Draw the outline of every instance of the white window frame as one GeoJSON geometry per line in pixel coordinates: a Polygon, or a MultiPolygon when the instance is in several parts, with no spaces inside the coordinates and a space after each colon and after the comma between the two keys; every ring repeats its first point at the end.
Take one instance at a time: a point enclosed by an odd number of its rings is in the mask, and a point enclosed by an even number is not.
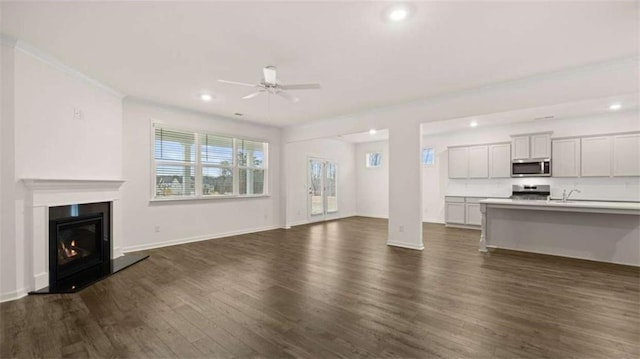
{"type": "Polygon", "coordinates": [[[177,127],[158,122],[152,122],[150,128],[150,145],[151,151],[150,155],[151,163],[151,202],[195,200],[236,199],[240,199],[264,197],[270,197],[269,149],[272,143],[264,139],[250,138],[212,132],[212,131],[197,130],[177,127]],[[155,128],[185,132],[193,132],[195,137],[195,161],[193,165],[195,173],[195,195],[175,196],[167,197],[157,196],[156,169],[156,165],[186,164],[189,162],[169,161],[157,161],[155,158],[155,128]],[[200,159],[200,135],[204,134],[213,136],[228,137],[233,139],[233,146],[232,150],[233,162],[231,167],[233,179],[233,193],[230,195],[203,195],[203,181],[202,170],[204,167],[217,168],[226,168],[228,167],[211,164],[203,164],[200,159]],[[260,169],[264,171],[264,190],[262,194],[239,194],[239,164],[237,160],[237,144],[238,140],[244,140],[265,143],[267,148],[264,148],[264,162],[263,167],[248,167],[254,169],[260,169]]]}
{"type": "Polygon", "coordinates": [[[435,147],[423,147],[420,154],[421,160],[422,165],[429,167],[435,166],[436,162],[436,151],[435,147]],[[428,163],[424,162],[424,152],[427,150],[431,150],[433,154],[432,160],[433,159],[432,163],[428,163]]]}
{"type": "Polygon", "coordinates": [[[365,153],[365,168],[370,169],[379,169],[383,167],[383,162],[384,158],[383,155],[383,151],[370,151],[365,153]],[[380,163],[376,166],[371,166],[370,163],[370,155],[372,155],[373,154],[379,154],[380,156],[380,163]]]}

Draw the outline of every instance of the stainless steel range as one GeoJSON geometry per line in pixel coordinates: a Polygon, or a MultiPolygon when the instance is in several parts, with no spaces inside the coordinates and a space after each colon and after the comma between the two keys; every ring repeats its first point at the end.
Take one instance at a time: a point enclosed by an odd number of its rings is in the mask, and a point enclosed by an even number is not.
{"type": "Polygon", "coordinates": [[[550,195],[550,185],[512,185],[512,193],[511,198],[518,200],[546,200],[550,195]]]}

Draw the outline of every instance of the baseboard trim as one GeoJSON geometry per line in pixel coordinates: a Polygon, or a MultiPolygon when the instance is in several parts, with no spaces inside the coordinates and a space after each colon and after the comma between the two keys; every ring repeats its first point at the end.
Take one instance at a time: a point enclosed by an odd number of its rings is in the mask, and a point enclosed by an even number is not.
{"type": "Polygon", "coordinates": [[[0,303],[5,302],[16,300],[26,296],[28,293],[28,289],[24,288],[14,291],[0,294],[0,303]]]}
{"type": "Polygon", "coordinates": [[[418,246],[418,245],[400,242],[391,241],[387,241],[387,245],[390,246],[399,247],[408,249],[419,250],[424,250],[424,245],[422,244],[418,246]]]}
{"type": "Polygon", "coordinates": [[[481,227],[479,226],[465,225],[449,224],[445,224],[445,227],[454,228],[466,229],[481,230],[481,227]]]}
{"type": "Polygon", "coordinates": [[[294,222],[290,223],[288,226],[283,228],[288,229],[291,227],[302,225],[310,224],[327,222],[329,221],[343,219],[351,217],[356,217],[360,215],[350,213],[343,216],[334,217],[325,219],[325,220],[314,221],[310,221],[307,219],[294,222]]]}
{"type": "Polygon", "coordinates": [[[206,235],[184,238],[162,242],[139,245],[134,246],[122,247],[121,252],[126,253],[147,250],[171,246],[196,242],[227,237],[260,232],[269,230],[280,229],[283,227],[279,225],[271,225],[273,226],[268,226],[228,232],[206,235]]]}
{"type": "Polygon", "coordinates": [[[42,272],[35,275],[34,276],[34,283],[35,287],[34,290],[38,290],[45,287],[49,286],[49,273],[47,272],[42,272]]]}
{"type": "Polygon", "coordinates": [[[362,214],[358,213],[356,216],[369,218],[384,219],[389,219],[388,215],[378,215],[366,214],[362,214]]]}

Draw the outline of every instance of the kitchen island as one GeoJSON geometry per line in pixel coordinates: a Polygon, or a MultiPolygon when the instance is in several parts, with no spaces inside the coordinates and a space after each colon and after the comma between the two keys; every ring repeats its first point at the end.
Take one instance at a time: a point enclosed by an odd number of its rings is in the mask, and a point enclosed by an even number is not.
{"type": "Polygon", "coordinates": [[[640,203],[628,202],[576,201],[563,202],[559,200],[533,200],[488,199],[480,201],[480,210],[482,214],[482,229],[480,241],[480,251],[486,252],[488,248],[499,248],[562,256],[637,266],[640,266],[640,203]]]}

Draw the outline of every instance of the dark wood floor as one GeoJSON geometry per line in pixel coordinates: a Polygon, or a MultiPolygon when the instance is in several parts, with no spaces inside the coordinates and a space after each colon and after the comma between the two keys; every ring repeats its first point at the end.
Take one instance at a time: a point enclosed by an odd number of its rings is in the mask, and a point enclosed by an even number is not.
{"type": "Polygon", "coordinates": [[[31,296],[0,305],[1,335],[0,357],[185,357],[301,357],[316,358],[337,357],[496,358],[638,358],[640,354],[640,269],[628,267],[499,250],[485,256],[477,251],[478,232],[428,224],[424,226],[425,250],[421,252],[385,246],[386,220],[355,217],[348,219],[220,239],[148,251],[151,258],[74,295],[31,296]]]}

